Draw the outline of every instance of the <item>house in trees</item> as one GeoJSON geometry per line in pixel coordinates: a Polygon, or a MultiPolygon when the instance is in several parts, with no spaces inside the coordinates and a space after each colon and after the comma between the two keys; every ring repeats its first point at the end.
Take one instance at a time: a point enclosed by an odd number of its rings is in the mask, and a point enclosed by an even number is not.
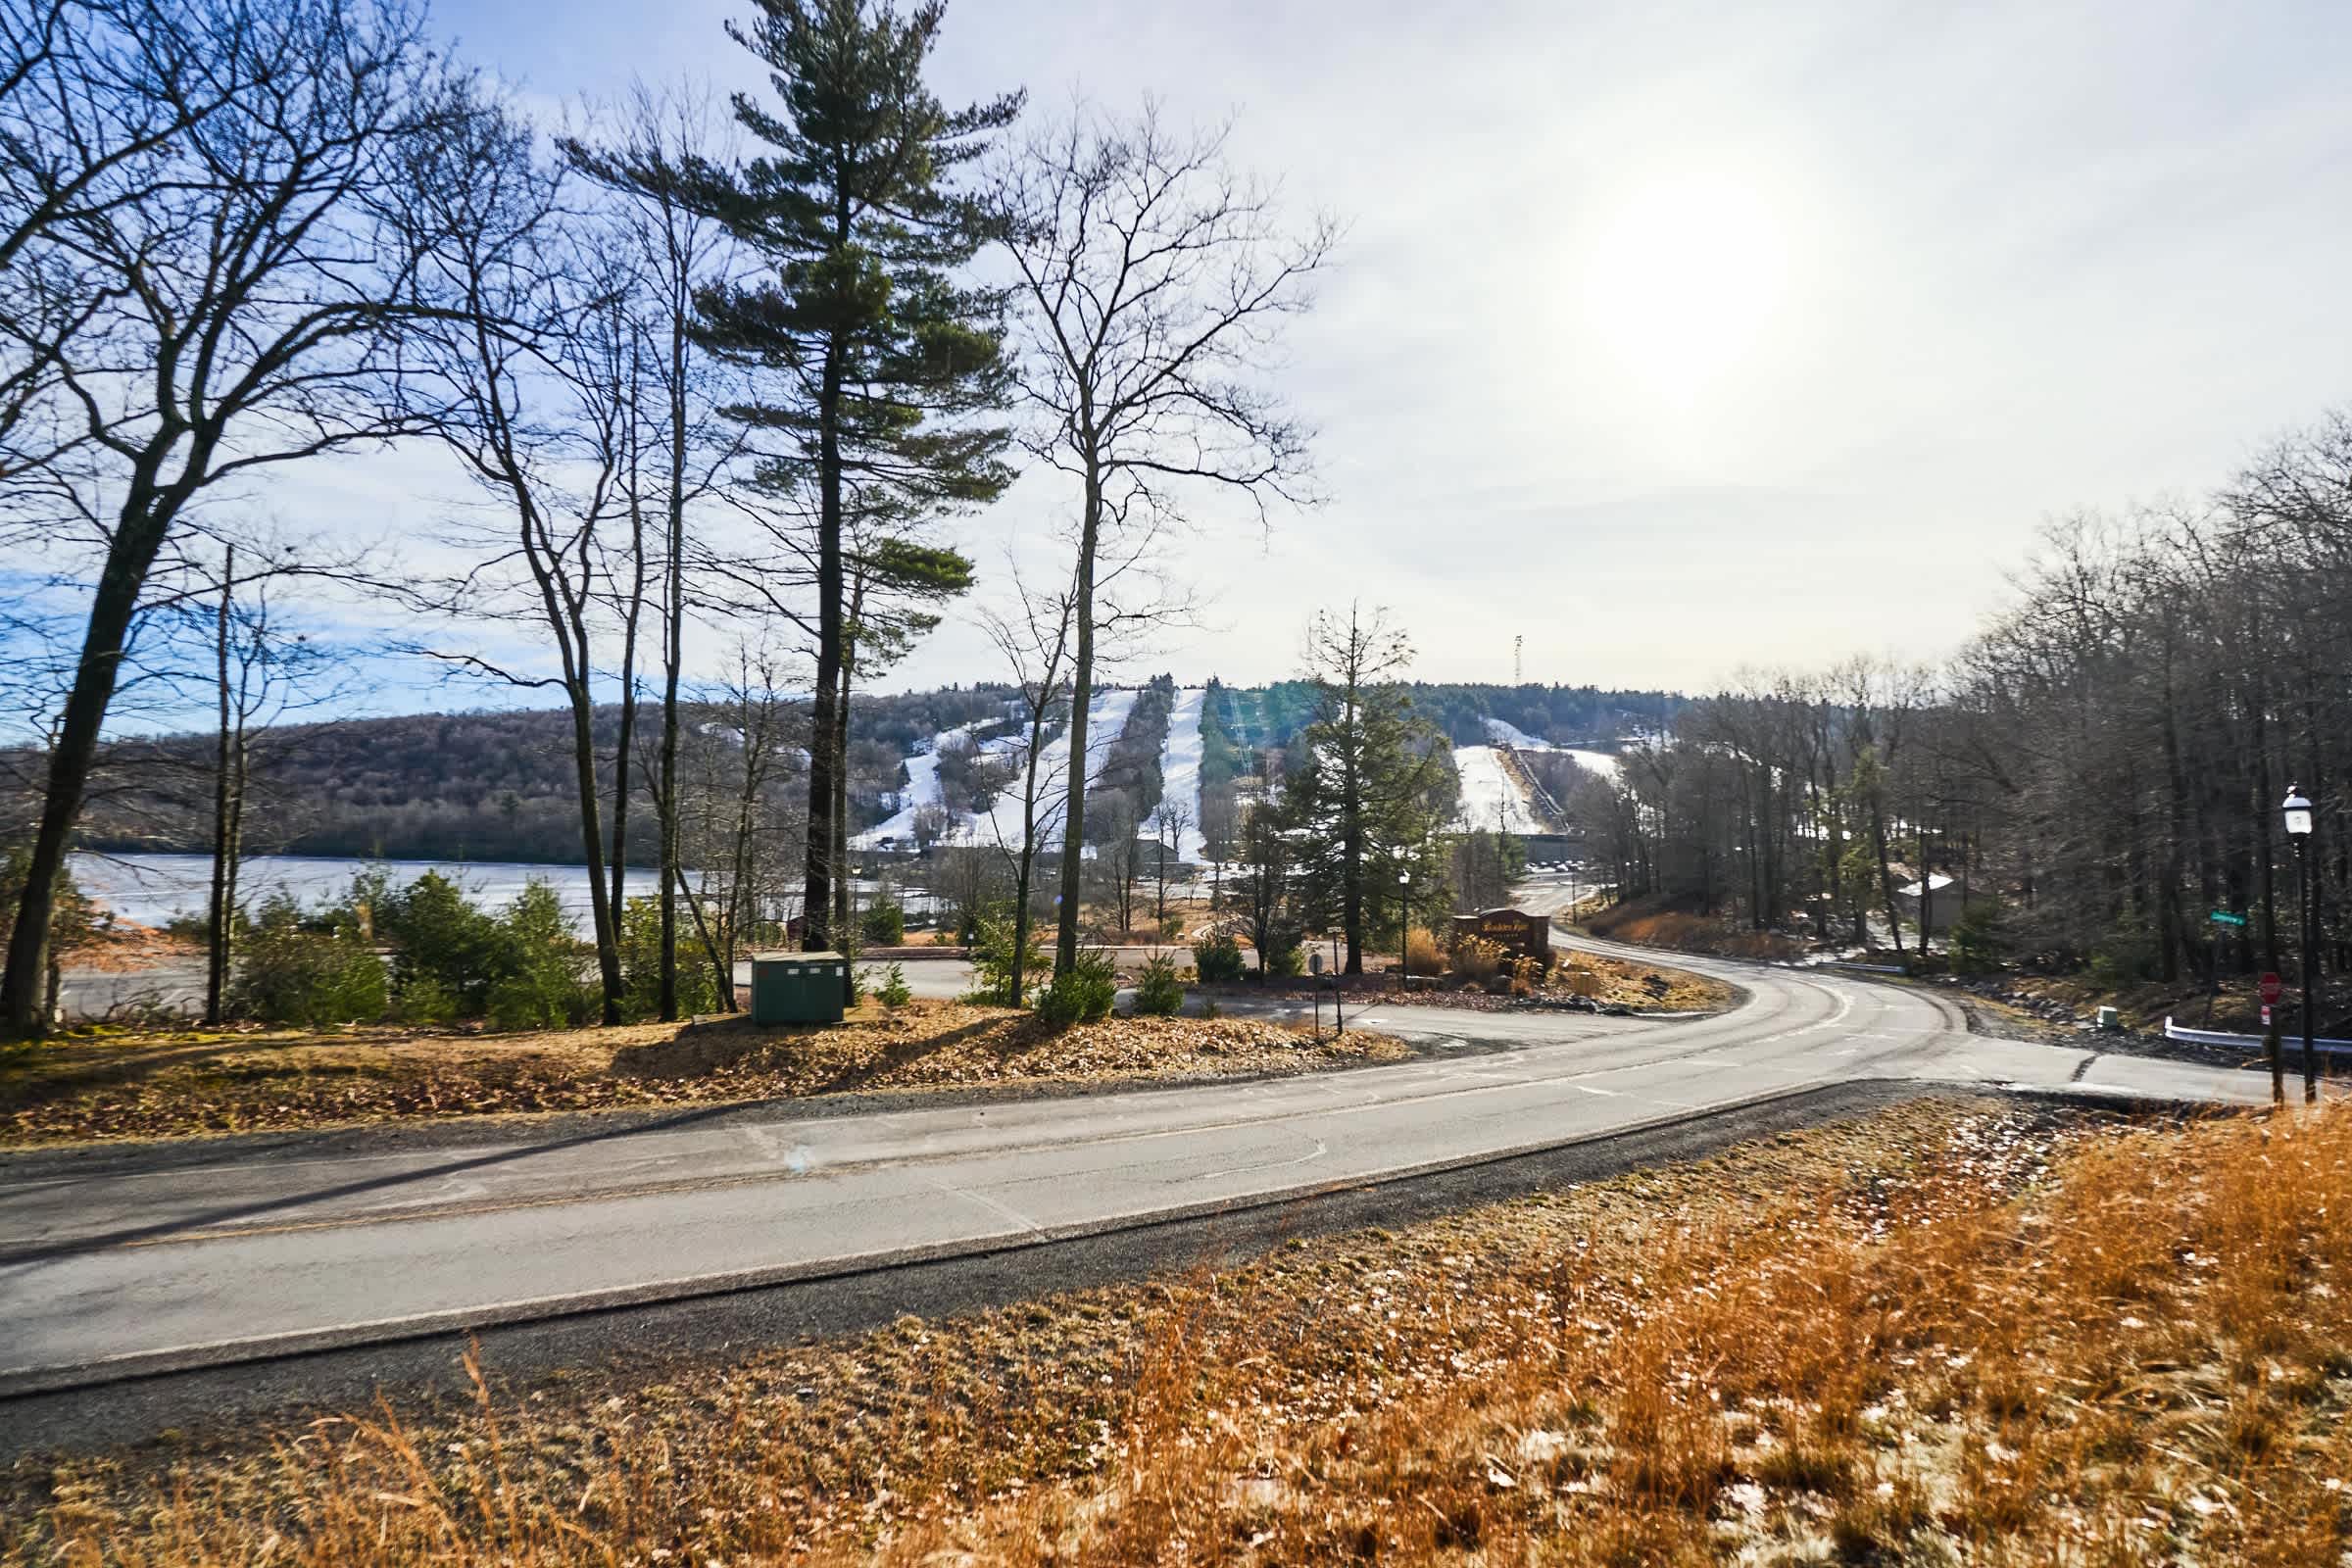
{"type": "MultiPolygon", "coordinates": [[[[1996,902],[1990,891],[1965,884],[1944,872],[1930,872],[1925,879],[1926,928],[1931,935],[1940,935],[1949,931],[1967,908],[1990,905],[1996,902]]],[[[1904,921],[1916,928],[1921,926],[1923,883],[1916,880],[1897,889],[1894,895],[1896,906],[1904,921]]]]}

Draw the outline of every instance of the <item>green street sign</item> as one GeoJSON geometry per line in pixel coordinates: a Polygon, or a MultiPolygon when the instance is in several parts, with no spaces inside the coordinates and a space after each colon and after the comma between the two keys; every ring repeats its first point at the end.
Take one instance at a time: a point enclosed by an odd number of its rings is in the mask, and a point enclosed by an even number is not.
{"type": "Polygon", "coordinates": [[[2209,919],[2212,923],[2242,928],[2248,923],[2245,915],[2224,910],[2215,910],[2210,912],[2209,919]]]}

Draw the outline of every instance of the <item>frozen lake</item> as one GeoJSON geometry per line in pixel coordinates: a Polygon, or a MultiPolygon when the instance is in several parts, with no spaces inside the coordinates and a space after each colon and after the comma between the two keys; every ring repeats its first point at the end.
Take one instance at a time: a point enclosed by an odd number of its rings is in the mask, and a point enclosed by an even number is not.
{"type": "MultiPolygon", "coordinates": [[[[368,867],[383,869],[397,889],[434,870],[458,884],[474,906],[494,910],[504,908],[533,880],[547,882],[581,931],[589,924],[590,898],[586,871],[578,865],[520,862],[380,860],[320,857],[256,856],[243,862],[239,890],[249,910],[281,888],[306,906],[342,899],[356,874],[368,867]]],[[[209,896],[211,861],[208,856],[180,854],[84,855],[72,856],[71,874],[85,894],[121,918],[157,927],[177,913],[202,914],[209,896]]],[[[630,867],[623,895],[633,897],[655,892],[656,874],[652,868],[630,867]]],[[[907,890],[900,896],[910,910],[928,907],[931,902],[926,894],[907,890]]],[[[861,879],[852,884],[861,902],[880,886],[861,879]]]]}

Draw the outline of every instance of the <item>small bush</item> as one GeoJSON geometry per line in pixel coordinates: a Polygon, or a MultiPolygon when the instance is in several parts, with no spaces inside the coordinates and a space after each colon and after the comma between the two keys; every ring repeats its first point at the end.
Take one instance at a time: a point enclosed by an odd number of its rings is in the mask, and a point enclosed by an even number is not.
{"type": "MultiPolygon", "coordinates": [[[[623,1016],[631,1022],[657,1018],[660,1013],[661,954],[660,902],[656,896],[645,895],[627,899],[620,926],[620,958],[624,984],[623,1016]]],[[[716,977],[710,965],[699,958],[688,916],[682,908],[678,912],[675,1000],[678,1016],[687,1018],[720,1011],[716,977]]]]}
{"type": "Polygon", "coordinates": [[[1261,967],[1265,973],[1277,978],[1295,978],[1305,972],[1305,956],[1300,944],[1294,940],[1269,953],[1261,954],[1261,967]]]}
{"type": "Polygon", "coordinates": [[[1446,953],[1434,936],[1425,930],[1416,929],[1408,934],[1405,947],[1405,954],[1408,972],[1414,975],[1434,977],[1443,972],[1447,964],[1446,953]]]}
{"type": "Polygon", "coordinates": [[[1065,1028],[1074,1024],[1098,1022],[1110,1014],[1117,987],[1115,968],[1108,955],[1098,951],[1081,952],[1071,968],[1055,976],[1040,994],[1037,1004],[1038,1017],[1054,1028],[1065,1028]]]}
{"type": "Polygon", "coordinates": [[[2119,990],[2152,977],[2156,970],[2157,945],[2153,932],[2142,922],[2128,919],[2113,930],[2093,948],[2089,960],[2089,973],[2094,982],[2104,989],[2119,990]]]}
{"type": "Polygon", "coordinates": [[[1954,968],[1963,973],[1984,973],[1998,967],[2007,947],[2007,941],[2001,930],[2001,909],[1991,899],[1969,904],[1949,931],[1949,954],[1954,968]]]}
{"type": "Polygon", "coordinates": [[[1219,933],[1196,944],[1193,950],[1199,978],[1202,984],[1237,984],[1246,972],[1245,956],[1237,940],[1230,935],[1219,933]]]}
{"type": "Polygon", "coordinates": [[[401,984],[394,995],[390,1015],[398,1022],[415,1025],[436,1025],[449,1023],[461,1015],[458,1000],[450,995],[437,979],[429,975],[417,975],[401,984]]]}
{"type": "Polygon", "coordinates": [[[1158,923],[1159,936],[1164,940],[1173,941],[1181,936],[1184,925],[1184,917],[1180,914],[1171,913],[1161,917],[1158,923]]]}
{"type": "Polygon", "coordinates": [[[1533,996],[1544,980],[1544,963],[1531,956],[1512,960],[1508,966],[1510,994],[1514,996],[1533,996]]]}
{"type": "Polygon", "coordinates": [[[384,892],[378,884],[357,899],[354,907],[367,910],[376,936],[393,950],[396,982],[404,989],[419,977],[429,977],[452,1002],[454,1015],[473,1015],[483,1012],[491,986],[516,969],[516,957],[500,919],[471,906],[459,885],[435,872],[425,872],[398,893],[384,892]]]}
{"type": "Polygon", "coordinates": [[[1473,983],[1483,986],[1502,972],[1507,954],[1501,944],[1488,939],[1473,936],[1464,938],[1456,945],[1453,956],[1453,968],[1473,983]]]}
{"type": "Polygon", "coordinates": [[[875,997],[886,1008],[895,1009],[908,1004],[913,998],[900,962],[893,961],[880,969],[878,980],[874,971],[870,967],[863,978],[875,997]]]}
{"type": "Polygon", "coordinates": [[[1174,1015],[1181,1010],[1185,993],[1172,958],[1163,954],[1154,954],[1147,960],[1136,990],[1135,1010],[1138,1015],[1152,1016],[1174,1015]]]}
{"type": "Polygon", "coordinates": [[[486,1014],[492,1027],[505,1030],[585,1026],[602,1012],[599,992],[583,982],[584,953],[551,885],[532,880],[498,921],[503,973],[487,988],[486,1014]]]}
{"type": "Polygon", "coordinates": [[[860,925],[865,945],[877,947],[895,947],[903,944],[906,932],[905,910],[896,899],[883,893],[864,911],[860,925]]]}
{"type": "Polygon", "coordinates": [[[291,897],[281,893],[267,900],[243,946],[229,1003],[234,1013],[265,1022],[308,1027],[378,1019],[387,1006],[385,966],[348,919],[339,920],[325,933],[308,929],[301,909],[291,897]]]}
{"type": "MultiPolygon", "coordinates": [[[[979,916],[970,941],[970,958],[979,983],[967,997],[970,1002],[1019,1006],[1025,999],[1011,994],[1012,960],[1015,943],[1014,921],[1010,912],[1002,910],[979,916]]],[[[1039,930],[1033,925],[1028,933],[1027,952],[1022,964],[1024,991],[1049,968],[1039,930]]]]}

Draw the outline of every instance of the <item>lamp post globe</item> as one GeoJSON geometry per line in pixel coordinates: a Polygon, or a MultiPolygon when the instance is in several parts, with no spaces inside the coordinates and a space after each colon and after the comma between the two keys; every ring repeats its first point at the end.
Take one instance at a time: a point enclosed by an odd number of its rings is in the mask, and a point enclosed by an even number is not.
{"type": "Polygon", "coordinates": [[[2284,830],[2293,843],[2298,855],[2302,854],[2302,841],[2314,834],[2315,816],[2312,803],[2303,796],[2298,786],[2290,785],[2289,793],[2281,804],[2280,808],[2284,830]]]}

